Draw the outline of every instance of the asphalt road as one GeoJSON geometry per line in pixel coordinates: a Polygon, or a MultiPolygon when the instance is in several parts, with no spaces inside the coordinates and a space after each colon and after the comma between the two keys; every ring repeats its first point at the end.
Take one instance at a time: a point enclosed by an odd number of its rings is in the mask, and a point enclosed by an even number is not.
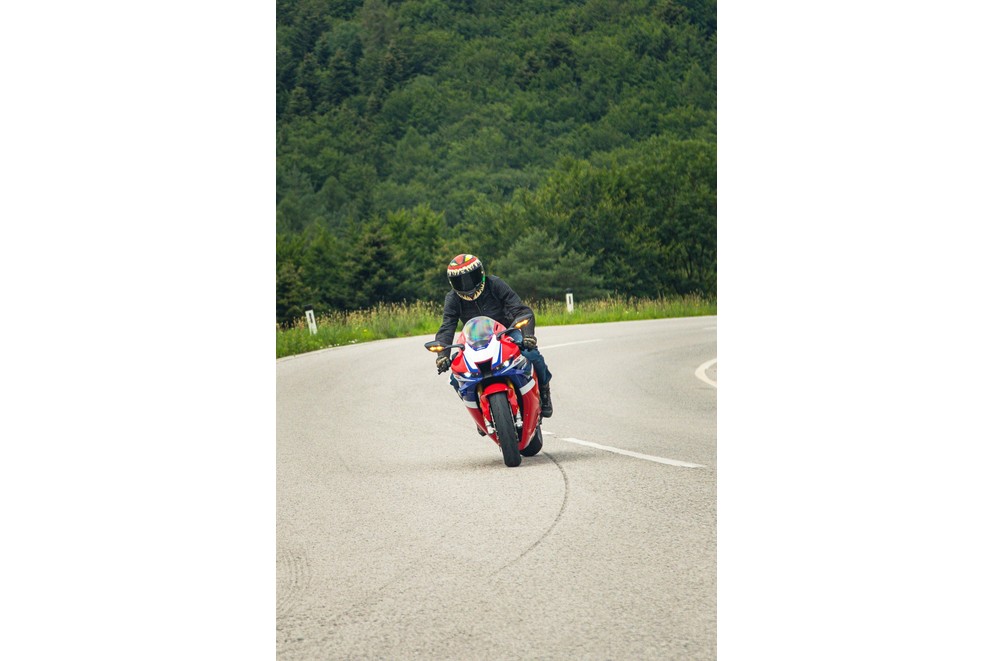
{"type": "Polygon", "coordinates": [[[716,659],[716,317],[693,318],[540,328],[536,332],[553,377],[554,416],[544,422],[545,450],[516,468],[505,468],[497,445],[477,435],[471,420],[422,345],[427,336],[340,347],[277,361],[277,654],[281,659],[716,659]]]}

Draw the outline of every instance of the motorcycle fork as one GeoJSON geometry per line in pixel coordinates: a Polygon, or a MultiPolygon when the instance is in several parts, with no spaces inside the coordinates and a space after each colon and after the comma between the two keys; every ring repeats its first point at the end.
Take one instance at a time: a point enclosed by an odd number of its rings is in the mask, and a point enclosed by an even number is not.
{"type": "MultiPolygon", "coordinates": [[[[506,390],[501,392],[506,392],[508,401],[514,421],[515,426],[519,431],[522,430],[523,422],[521,411],[517,395],[516,388],[512,383],[508,383],[506,390]]],[[[495,428],[492,422],[492,416],[487,397],[480,386],[477,392],[478,399],[480,403],[480,408],[482,411],[487,433],[494,436],[495,434],[495,428]]]]}
{"type": "Polygon", "coordinates": [[[507,392],[512,414],[514,419],[514,423],[518,431],[518,437],[523,427],[523,421],[522,408],[519,400],[516,386],[511,384],[511,386],[507,392]]]}

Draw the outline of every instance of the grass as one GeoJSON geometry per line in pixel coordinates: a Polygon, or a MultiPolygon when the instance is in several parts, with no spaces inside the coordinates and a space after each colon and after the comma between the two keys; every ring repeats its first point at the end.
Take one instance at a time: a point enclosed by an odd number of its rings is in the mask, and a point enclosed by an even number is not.
{"type": "MultiPolygon", "coordinates": [[[[348,312],[334,312],[317,316],[317,334],[311,334],[305,319],[301,319],[290,329],[277,328],[276,353],[278,358],[336,346],[382,339],[432,334],[437,331],[442,315],[441,302],[415,302],[400,304],[381,304],[371,309],[348,312]]],[[[545,301],[532,306],[536,315],[538,331],[543,326],[713,315],[717,314],[716,300],[693,295],[672,298],[642,299],[615,297],[576,303],[574,312],[569,313],[563,301],[545,301]]]]}

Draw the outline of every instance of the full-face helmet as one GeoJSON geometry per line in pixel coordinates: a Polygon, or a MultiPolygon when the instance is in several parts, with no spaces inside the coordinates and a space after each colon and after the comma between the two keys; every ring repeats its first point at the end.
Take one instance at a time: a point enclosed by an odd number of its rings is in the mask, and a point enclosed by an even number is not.
{"type": "Polygon", "coordinates": [[[476,300],[484,291],[486,277],[483,266],[478,257],[470,254],[459,254],[451,260],[447,267],[447,278],[452,288],[459,297],[465,300],[476,300]]]}

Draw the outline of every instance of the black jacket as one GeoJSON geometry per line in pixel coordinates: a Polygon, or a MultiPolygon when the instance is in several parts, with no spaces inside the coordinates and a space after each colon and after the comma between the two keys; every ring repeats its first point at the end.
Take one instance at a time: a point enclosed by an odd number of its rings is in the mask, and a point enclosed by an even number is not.
{"type": "MultiPolygon", "coordinates": [[[[434,339],[446,345],[451,344],[459,321],[466,322],[473,317],[488,316],[508,328],[514,319],[524,314],[533,314],[532,308],[524,305],[519,296],[498,276],[487,275],[484,290],[477,300],[467,301],[459,297],[453,290],[448,292],[445,298],[442,323],[434,339]]],[[[535,321],[521,329],[524,335],[534,335],[535,321]]],[[[442,355],[450,356],[450,349],[442,355]]]]}

